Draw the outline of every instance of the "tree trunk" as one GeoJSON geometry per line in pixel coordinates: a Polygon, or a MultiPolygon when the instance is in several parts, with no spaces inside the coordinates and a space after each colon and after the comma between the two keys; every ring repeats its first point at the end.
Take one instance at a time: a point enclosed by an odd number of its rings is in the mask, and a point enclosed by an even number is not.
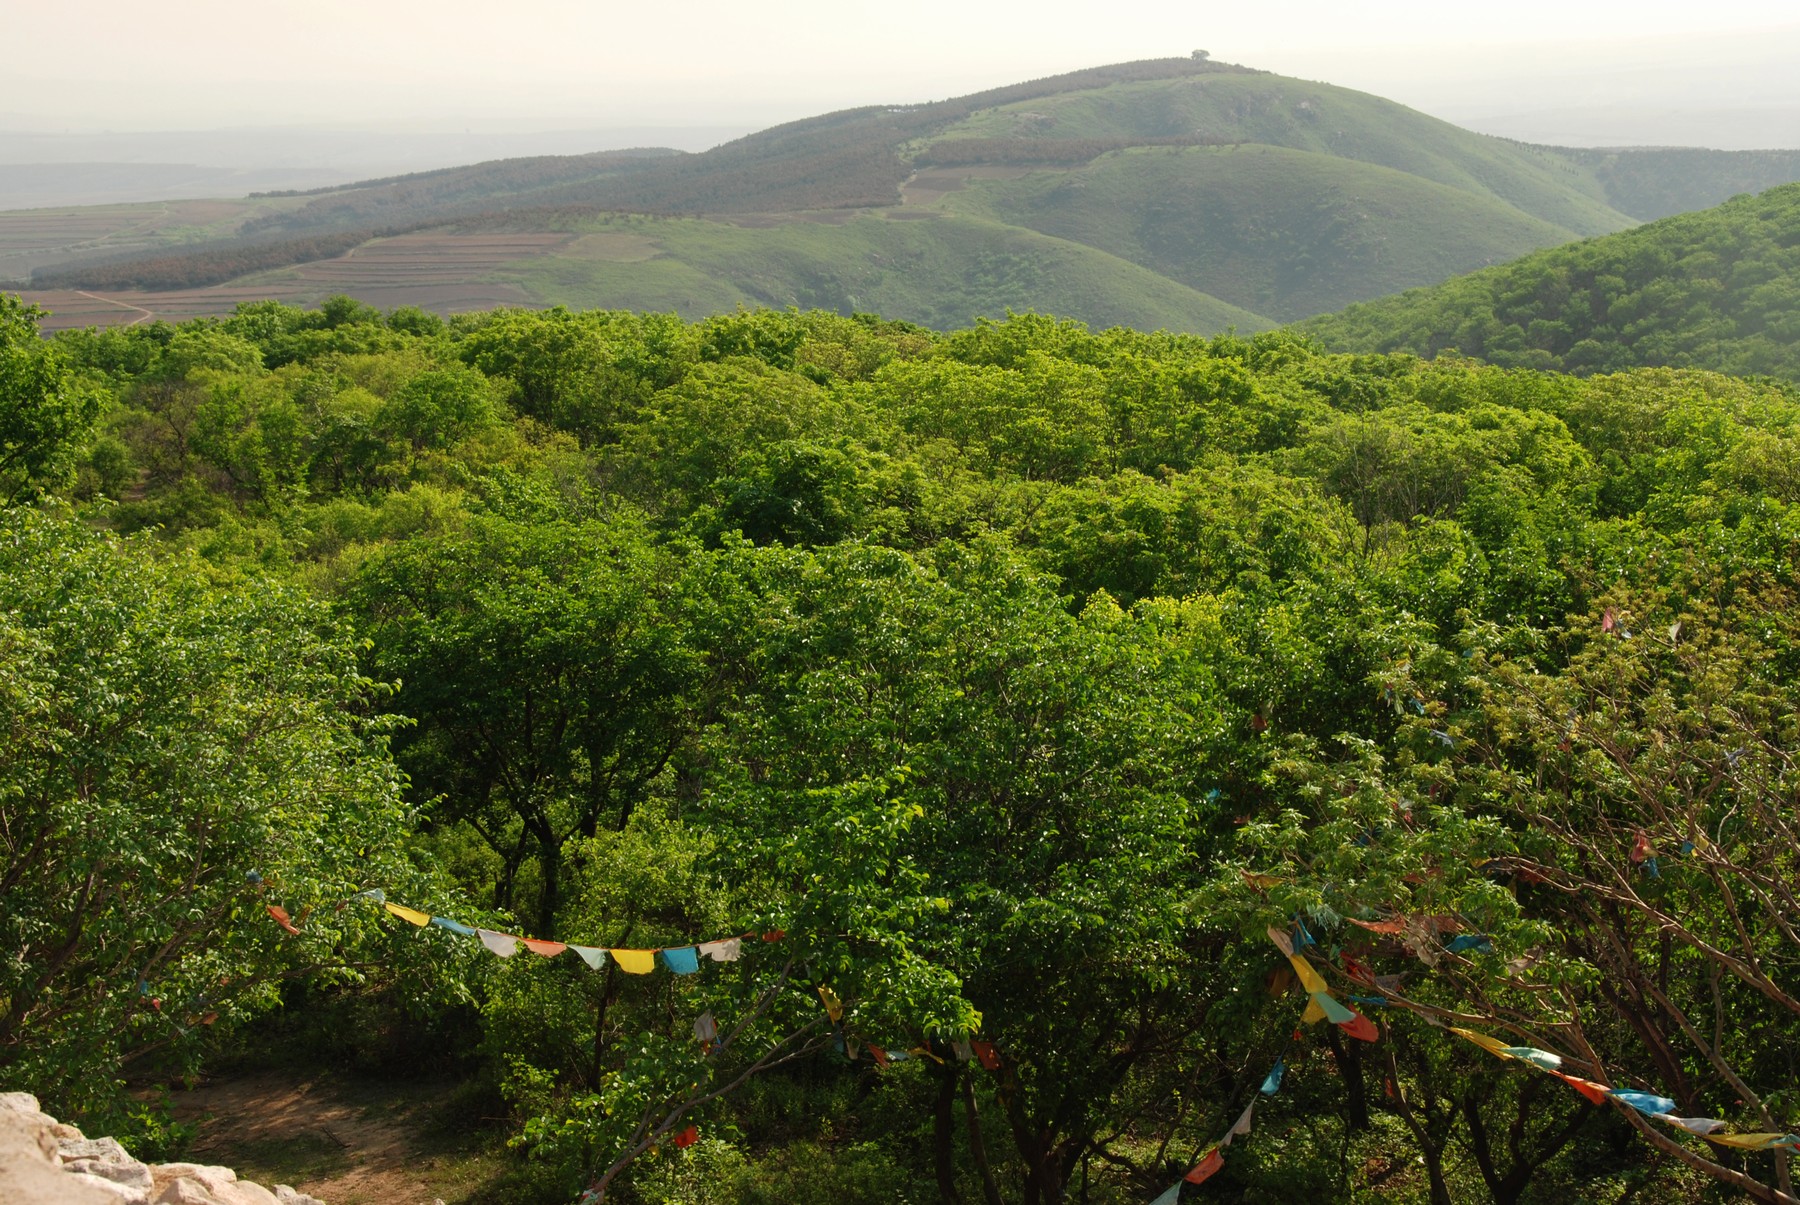
{"type": "Polygon", "coordinates": [[[973,1076],[964,1076],[963,1081],[964,1104],[972,1158],[979,1173],[985,1205],[1004,1205],[992,1172],[978,1115],[973,1076]]]}
{"type": "Polygon", "coordinates": [[[935,1174],[942,1205],[964,1205],[956,1183],[953,1136],[954,1132],[954,1107],[957,1085],[963,1069],[953,1061],[938,1067],[934,1074],[938,1081],[934,1112],[933,1139],[935,1174]]]}
{"type": "Polygon", "coordinates": [[[1329,1026],[1326,1033],[1327,1041],[1345,1086],[1348,1128],[1354,1131],[1366,1131],[1370,1124],[1362,1067],[1362,1052],[1359,1040],[1342,1041],[1335,1026],[1329,1026]]]}

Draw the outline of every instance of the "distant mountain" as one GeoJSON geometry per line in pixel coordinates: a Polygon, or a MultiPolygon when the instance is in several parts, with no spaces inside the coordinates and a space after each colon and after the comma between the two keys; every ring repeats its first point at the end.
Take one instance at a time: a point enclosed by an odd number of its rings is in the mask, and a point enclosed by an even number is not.
{"type": "Polygon", "coordinates": [[[1669,217],[1632,230],[1542,251],[1509,263],[1307,321],[1298,327],[1336,350],[1366,352],[1409,351],[1427,358],[1448,350],[1499,364],[1589,373],[1643,366],[1698,367],[1745,375],[1773,375],[1800,382],[1800,183],[1734,199],[1712,209],[1669,217]]]}
{"type": "Polygon", "coordinates": [[[1006,309],[1053,308],[1091,322],[1167,322],[1188,330],[1253,329],[1320,313],[1581,238],[1621,230],[1674,206],[1713,204],[1747,185],[1800,179],[1800,155],[1652,151],[1570,152],[1474,134],[1373,95],[1208,61],[1174,58],[1102,67],[924,105],[864,107],[777,126],[698,154],[651,150],[505,160],[247,202],[223,238],[140,213],[115,214],[118,253],[75,213],[65,246],[56,220],[18,221],[30,254],[8,246],[10,215],[0,213],[0,265],[29,265],[32,285],[116,297],[122,316],[166,312],[157,290],[186,290],[181,306],[227,305],[249,288],[296,301],[317,300],[322,281],[358,296],[403,297],[406,279],[382,239],[436,240],[445,264],[480,264],[463,292],[441,271],[417,300],[447,310],[501,286],[528,302],[628,306],[656,296],[688,302],[690,314],[747,300],[883,313],[948,326],[1006,309]],[[544,234],[515,260],[495,259],[496,235],[544,234]],[[616,236],[619,214],[636,214],[627,255],[616,236]]]}

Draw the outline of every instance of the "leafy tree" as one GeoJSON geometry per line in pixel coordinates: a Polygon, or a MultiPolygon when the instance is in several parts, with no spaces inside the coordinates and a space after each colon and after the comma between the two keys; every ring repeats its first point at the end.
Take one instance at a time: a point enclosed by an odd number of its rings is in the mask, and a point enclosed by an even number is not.
{"type": "Polygon", "coordinates": [[[41,342],[35,326],[41,311],[10,295],[0,294],[0,505],[12,505],[71,482],[78,452],[101,408],[99,393],[83,386],[71,372],[60,351],[41,342]]]}
{"type": "Polygon", "coordinates": [[[226,1026],[276,1005],[282,981],[305,974],[354,979],[377,927],[369,908],[343,909],[343,900],[374,883],[419,887],[405,860],[399,777],[385,749],[392,722],[377,712],[383,694],[357,671],[352,638],[318,605],[273,581],[219,581],[191,558],[164,559],[142,539],[123,542],[89,533],[80,523],[15,509],[0,520],[0,855],[0,931],[12,955],[0,970],[0,1061],[8,1080],[79,1116],[104,1117],[116,1104],[120,1070],[193,1058],[214,1021],[226,1026]],[[280,906],[300,931],[286,937],[264,905],[280,906]]]}

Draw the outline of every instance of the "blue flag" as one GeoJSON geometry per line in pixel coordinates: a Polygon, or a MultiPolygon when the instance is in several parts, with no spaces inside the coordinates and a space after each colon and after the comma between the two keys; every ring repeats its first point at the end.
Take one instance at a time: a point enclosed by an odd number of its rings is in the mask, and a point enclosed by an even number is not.
{"type": "Polygon", "coordinates": [[[695,947],[686,947],[661,950],[661,955],[665,966],[671,971],[677,974],[693,974],[698,972],[698,953],[695,947]]]}
{"type": "Polygon", "coordinates": [[[1609,1094],[1640,1111],[1653,1116],[1672,1112],[1677,1105],[1673,1100],[1653,1094],[1631,1090],[1614,1089],[1609,1094]]]}
{"type": "Polygon", "coordinates": [[[1265,1078],[1259,1090],[1262,1094],[1272,1096],[1276,1094],[1279,1090],[1284,1070],[1284,1061],[1278,1057],[1270,1071],[1265,1078]]]}

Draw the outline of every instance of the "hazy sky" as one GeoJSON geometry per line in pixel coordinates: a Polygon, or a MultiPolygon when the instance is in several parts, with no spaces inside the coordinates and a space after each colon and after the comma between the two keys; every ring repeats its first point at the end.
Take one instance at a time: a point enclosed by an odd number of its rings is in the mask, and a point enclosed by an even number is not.
{"type": "Polygon", "coordinates": [[[877,4],[848,0],[694,0],[631,4],[610,0],[175,0],[148,6],[141,0],[8,0],[0,6],[0,44],[7,66],[0,115],[3,128],[64,132],[337,124],[526,130],[686,124],[755,126],[853,104],[933,99],[1099,63],[1208,50],[1217,58],[1375,91],[1452,118],[1614,106],[1800,111],[1800,23],[1791,0],[1635,0],[1631,4],[1552,0],[1450,5],[1440,0],[1298,0],[1255,4],[1152,0],[1103,3],[925,0],[877,4]]]}

